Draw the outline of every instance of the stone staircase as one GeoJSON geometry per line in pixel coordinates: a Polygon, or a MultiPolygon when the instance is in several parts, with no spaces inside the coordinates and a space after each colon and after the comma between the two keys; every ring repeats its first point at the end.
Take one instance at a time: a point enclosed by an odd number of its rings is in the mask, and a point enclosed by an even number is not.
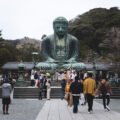
{"type": "MultiPolygon", "coordinates": [[[[38,95],[39,89],[34,87],[15,87],[14,90],[14,98],[23,98],[27,99],[28,98],[37,99],[38,97],[38,95]]],[[[61,94],[61,87],[59,86],[52,86],[51,89],[51,98],[60,98],[61,94]]],[[[120,99],[120,87],[114,87],[112,88],[113,94],[112,93],[111,98],[118,99],[120,99]]],[[[0,98],[1,96],[1,87],[0,89],[0,98]]]]}
{"type": "Polygon", "coordinates": [[[14,98],[38,98],[38,88],[28,87],[15,87],[14,90],[14,98]]]}
{"type": "Polygon", "coordinates": [[[118,99],[120,99],[120,87],[112,87],[112,93],[111,98],[118,99]]]}
{"type": "MultiPolygon", "coordinates": [[[[14,98],[38,98],[38,88],[30,87],[25,88],[21,87],[16,87],[14,91],[14,98]]],[[[51,89],[51,98],[60,98],[61,94],[61,87],[59,86],[52,86],[51,89]]],[[[116,99],[120,99],[120,86],[119,88],[115,87],[113,87],[112,89],[113,95],[112,93],[111,98],[116,99]]]]}
{"type": "MultiPolygon", "coordinates": [[[[39,89],[34,87],[15,87],[14,90],[14,98],[30,98],[35,99],[33,98],[38,98],[39,89]]],[[[60,93],[61,95],[60,89],[61,91],[60,87],[56,86],[58,87],[52,86],[51,89],[51,98],[60,98],[60,93]]]]}

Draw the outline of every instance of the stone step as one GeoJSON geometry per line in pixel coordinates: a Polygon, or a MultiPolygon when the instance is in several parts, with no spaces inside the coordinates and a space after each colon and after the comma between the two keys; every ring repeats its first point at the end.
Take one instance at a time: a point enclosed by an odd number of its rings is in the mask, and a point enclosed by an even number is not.
{"type": "MultiPolygon", "coordinates": [[[[34,87],[15,87],[14,90],[14,98],[38,98],[39,89],[34,87]]],[[[60,98],[61,94],[61,87],[59,86],[52,86],[51,89],[51,98],[60,98]]],[[[111,98],[115,98],[116,99],[120,98],[120,88],[112,88],[113,94],[112,93],[111,98]]],[[[1,87],[0,89],[0,98],[1,96],[1,87]]]]}
{"type": "MultiPolygon", "coordinates": [[[[14,98],[38,98],[39,90],[38,88],[30,87],[27,88],[23,87],[15,87],[14,90],[14,98]]],[[[61,91],[60,87],[56,87],[55,86],[51,87],[51,98],[60,98],[61,92],[61,91]]]]}

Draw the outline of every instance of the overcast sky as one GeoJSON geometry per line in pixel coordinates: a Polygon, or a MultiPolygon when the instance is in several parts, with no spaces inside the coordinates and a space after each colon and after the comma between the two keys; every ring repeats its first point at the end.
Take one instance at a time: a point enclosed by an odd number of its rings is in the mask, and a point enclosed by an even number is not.
{"type": "Polygon", "coordinates": [[[78,15],[80,15],[90,10],[91,9],[100,7],[103,8],[118,7],[119,9],[120,5],[120,0],[0,0],[0,30],[2,30],[2,37],[5,39],[15,39],[22,38],[26,36],[32,38],[38,39],[40,40],[42,35],[44,34],[48,35],[54,32],[53,31],[52,23],[55,18],[59,16],[63,16],[67,19],[69,20],[74,18],[78,15]]]}

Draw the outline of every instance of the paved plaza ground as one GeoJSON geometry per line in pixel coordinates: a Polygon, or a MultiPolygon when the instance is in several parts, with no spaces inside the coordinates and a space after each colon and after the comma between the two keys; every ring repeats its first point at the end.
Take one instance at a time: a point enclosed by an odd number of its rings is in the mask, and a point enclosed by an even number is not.
{"type": "Polygon", "coordinates": [[[39,101],[38,99],[14,99],[11,105],[10,106],[9,113],[11,114],[7,115],[3,115],[2,112],[2,102],[0,98],[0,120],[35,120],[36,118],[36,117],[43,106],[46,100],[39,101]]]}
{"type": "Polygon", "coordinates": [[[73,114],[72,111],[72,107],[68,107],[66,102],[65,100],[57,99],[46,100],[46,99],[41,100],[35,99],[14,99],[11,105],[10,106],[10,111],[9,109],[10,114],[8,115],[3,115],[2,112],[2,102],[0,98],[0,120],[91,120],[89,119],[94,120],[120,120],[120,100],[118,99],[112,99],[111,101],[110,108],[111,106],[111,111],[107,112],[105,112],[101,103],[102,102],[101,99],[95,99],[94,101],[94,105],[93,110],[94,110],[93,114],[88,114],[87,109],[87,105],[83,106],[80,106],[79,104],[79,110],[77,114],[73,114]]]}

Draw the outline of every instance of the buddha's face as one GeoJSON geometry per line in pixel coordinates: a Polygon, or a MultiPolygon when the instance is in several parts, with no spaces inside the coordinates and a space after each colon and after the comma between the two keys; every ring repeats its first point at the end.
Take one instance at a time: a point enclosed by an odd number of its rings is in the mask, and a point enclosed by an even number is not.
{"type": "Polygon", "coordinates": [[[65,36],[68,30],[68,25],[66,23],[62,22],[58,22],[54,24],[54,31],[58,36],[59,37],[64,37],[64,34],[65,36]]]}

